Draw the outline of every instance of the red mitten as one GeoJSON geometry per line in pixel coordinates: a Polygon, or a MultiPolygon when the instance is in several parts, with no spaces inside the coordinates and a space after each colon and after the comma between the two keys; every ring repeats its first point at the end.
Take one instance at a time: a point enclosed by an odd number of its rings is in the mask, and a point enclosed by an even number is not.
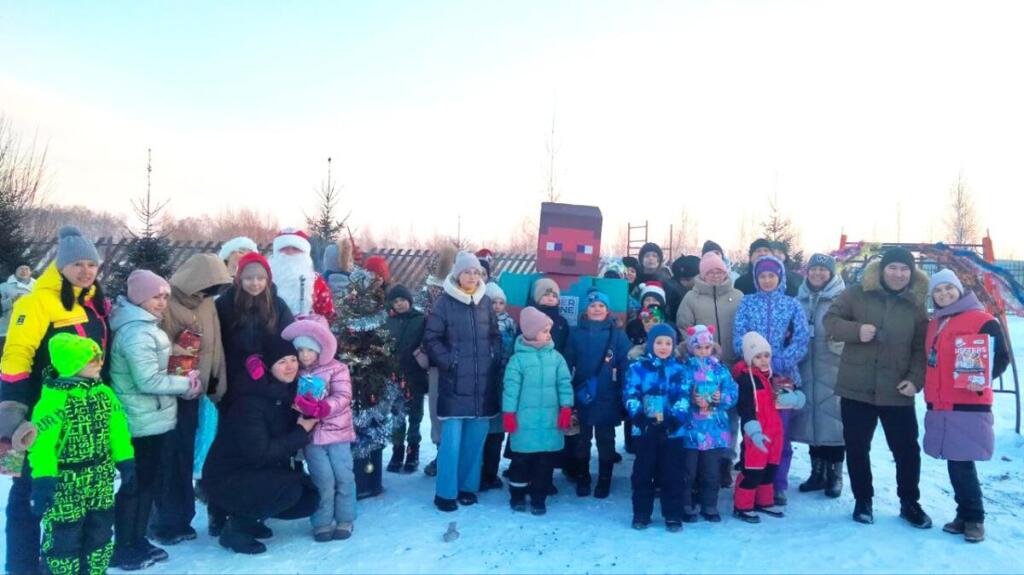
{"type": "Polygon", "coordinates": [[[572,413],[572,408],[568,407],[561,407],[559,413],[557,421],[557,425],[558,429],[562,430],[566,430],[571,427],[572,413]]]}
{"type": "Polygon", "coordinates": [[[506,432],[511,434],[517,432],[518,426],[516,415],[514,412],[504,412],[503,415],[503,427],[506,432]]]}
{"type": "Polygon", "coordinates": [[[307,393],[305,396],[297,395],[294,402],[297,409],[307,418],[320,418],[317,414],[319,410],[319,401],[313,398],[311,394],[307,393]]]}
{"type": "Polygon", "coordinates": [[[245,361],[245,366],[252,379],[261,379],[265,374],[265,367],[260,356],[257,354],[252,354],[245,361]]]}

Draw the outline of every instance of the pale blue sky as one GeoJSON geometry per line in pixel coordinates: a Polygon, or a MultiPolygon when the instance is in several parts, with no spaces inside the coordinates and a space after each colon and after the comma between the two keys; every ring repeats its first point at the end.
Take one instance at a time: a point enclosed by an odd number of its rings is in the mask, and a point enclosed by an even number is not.
{"type": "Polygon", "coordinates": [[[1024,257],[1024,238],[1013,228],[1024,207],[1020,158],[1024,156],[1024,88],[1019,70],[1024,44],[1022,4],[1013,2],[157,2],[29,2],[0,0],[0,112],[50,145],[50,193],[54,200],[79,203],[96,198],[105,207],[122,210],[143,187],[145,148],[153,147],[155,191],[180,215],[247,202],[279,214],[283,223],[299,223],[330,154],[357,224],[392,234],[452,229],[460,212],[468,235],[485,243],[538,209],[545,172],[545,144],[553,110],[557,116],[557,177],[564,201],[601,205],[609,235],[627,220],[651,219],[656,240],[685,207],[697,221],[699,237],[738,243],[741,221],[760,220],[767,197],[777,188],[781,203],[802,226],[807,249],[834,249],[840,225],[854,238],[894,240],[896,202],[903,207],[903,240],[938,238],[946,190],[961,169],[975,190],[982,217],[1000,246],[1024,257]]]}

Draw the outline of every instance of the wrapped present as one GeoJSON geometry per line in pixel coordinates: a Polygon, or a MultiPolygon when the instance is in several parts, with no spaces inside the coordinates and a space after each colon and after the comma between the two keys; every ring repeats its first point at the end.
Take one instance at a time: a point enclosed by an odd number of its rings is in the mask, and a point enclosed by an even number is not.
{"type": "Polygon", "coordinates": [[[326,382],[320,377],[313,375],[304,375],[299,377],[297,394],[304,397],[308,394],[315,399],[322,399],[326,397],[328,391],[326,382]]]}
{"type": "Polygon", "coordinates": [[[183,354],[175,354],[170,356],[168,363],[168,373],[175,375],[185,375],[193,370],[198,369],[199,353],[201,344],[201,335],[190,330],[183,330],[174,341],[174,345],[187,353],[183,354]]]}

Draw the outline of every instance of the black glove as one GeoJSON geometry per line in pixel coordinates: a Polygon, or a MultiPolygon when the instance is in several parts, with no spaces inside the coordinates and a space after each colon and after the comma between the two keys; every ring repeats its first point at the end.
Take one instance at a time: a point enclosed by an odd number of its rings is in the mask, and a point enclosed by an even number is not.
{"type": "Polygon", "coordinates": [[[32,479],[31,502],[31,511],[36,517],[41,517],[53,503],[55,491],[58,483],[58,478],[54,477],[41,477],[32,479]]]}
{"type": "Polygon", "coordinates": [[[134,459],[122,461],[115,465],[121,477],[121,485],[120,489],[123,490],[127,493],[134,493],[136,486],[135,478],[136,474],[136,467],[134,459]]]}

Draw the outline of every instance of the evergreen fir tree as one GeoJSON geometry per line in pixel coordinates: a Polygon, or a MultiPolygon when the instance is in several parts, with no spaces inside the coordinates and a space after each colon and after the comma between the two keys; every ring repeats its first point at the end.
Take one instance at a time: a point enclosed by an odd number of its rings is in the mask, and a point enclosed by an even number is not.
{"type": "Polygon", "coordinates": [[[393,429],[398,417],[402,417],[408,392],[399,370],[399,359],[394,353],[394,340],[386,326],[385,296],[383,287],[373,282],[373,275],[360,267],[351,273],[348,293],[336,298],[335,307],[338,317],[333,326],[338,342],[339,359],[348,365],[352,380],[353,395],[352,400],[353,420],[357,435],[352,455],[357,458],[365,458],[373,451],[390,444],[393,429]]]}
{"type": "Polygon", "coordinates": [[[141,225],[138,231],[129,230],[132,238],[123,257],[117,261],[107,262],[104,277],[104,290],[112,297],[126,294],[128,276],[136,269],[145,269],[165,278],[169,278],[172,272],[170,265],[171,253],[168,240],[160,236],[157,221],[158,216],[170,200],[154,204],[151,196],[150,175],[152,171],[151,160],[147,165],[147,190],[144,198],[132,201],[133,210],[141,225]]]}
{"type": "Polygon", "coordinates": [[[763,237],[770,241],[782,243],[786,248],[789,258],[788,264],[795,269],[803,266],[803,249],[797,249],[798,233],[789,217],[784,216],[778,206],[777,196],[769,200],[770,211],[762,224],[763,237]]]}

